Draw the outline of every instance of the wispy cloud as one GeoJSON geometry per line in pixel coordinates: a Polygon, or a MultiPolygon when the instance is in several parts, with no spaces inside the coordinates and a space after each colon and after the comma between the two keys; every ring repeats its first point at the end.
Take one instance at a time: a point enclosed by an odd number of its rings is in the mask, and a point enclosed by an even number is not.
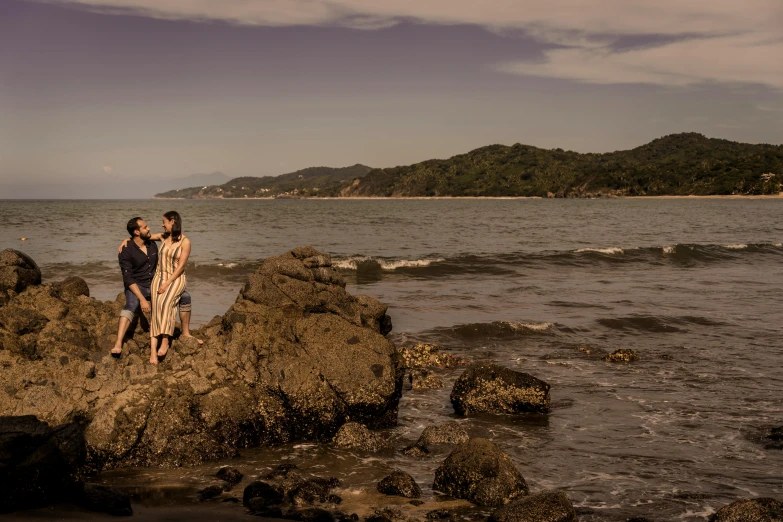
{"type": "Polygon", "coordinates": [[[157,0],[39,0],[117,14],[133,14],[157,18],[199,21],[218,20],[233,24],[271,26],[339,26],[370,30],[387,27],[403,21],[430,24],[469,24],[482,26],[492,31],[522,30],[546,45],[561,47],[548,50],[545,63],[503,63],[497,68],[510,73],[561,78],[593,83],[643,83],[680,86],[707,82],[760,84],[783,89],[783,3],[778,0],[626,0],[561,0],[557,2],[504,0],[478,2],[465,0],[429,0],[425,2],[393,0],[157,0]],[[615,46],[619,39],[630,36],[650,37],[648,45],[630,48],[615,46]]]}

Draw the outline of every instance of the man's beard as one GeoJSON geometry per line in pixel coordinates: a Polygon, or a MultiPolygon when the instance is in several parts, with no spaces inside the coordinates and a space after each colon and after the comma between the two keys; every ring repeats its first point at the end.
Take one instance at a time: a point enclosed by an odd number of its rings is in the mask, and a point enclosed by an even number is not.
{"type": "Polygon", "coordinates": [[[146,233],[148,234],[144,234],[140,233],[140,238],[145,241],[150,239],[151,236],[151,232],[146,233]]]}

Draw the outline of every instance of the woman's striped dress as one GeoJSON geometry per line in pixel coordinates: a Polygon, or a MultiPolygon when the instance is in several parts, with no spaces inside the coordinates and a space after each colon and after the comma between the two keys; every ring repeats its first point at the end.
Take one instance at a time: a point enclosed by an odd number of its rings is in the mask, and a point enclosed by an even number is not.
{"type": "Polygon", "coordinates": [[[168,280],[178,267],[178,258],[183,244],[184,236],[182,236],[178,242],[170,245],[163,241],[158,256],[158,266],[151,285],[152,315],[149,334],[154,337],[173,334],[179,300],[186,287],[186,277],[184,272],[170,284],[165,293],[157,294],[163,281],[168,280]]]}

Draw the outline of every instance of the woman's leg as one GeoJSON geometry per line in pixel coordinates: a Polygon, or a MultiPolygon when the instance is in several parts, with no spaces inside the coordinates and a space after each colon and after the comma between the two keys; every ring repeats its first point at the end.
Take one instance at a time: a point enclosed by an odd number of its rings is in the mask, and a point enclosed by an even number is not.
{"type": "Polygon", "coordinates": [[[150,340],[151,338],[151,348],[150,363],[153,364],[158,364],[157,347],[158,342],[158,338],[155,336],[151,335],[150,340]]]}
{"type": "Polygon", "coordinates": [[[157,357],[163,357],[167,354],[169,347],[169,336],[164,333],[161,337],[160,347],[157,351],[157,357]]]}

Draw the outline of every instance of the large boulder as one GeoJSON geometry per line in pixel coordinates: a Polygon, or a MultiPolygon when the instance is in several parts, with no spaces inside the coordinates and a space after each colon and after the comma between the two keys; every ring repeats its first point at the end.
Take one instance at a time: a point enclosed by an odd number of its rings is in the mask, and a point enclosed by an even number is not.
{"type": "Polygon", "coordinates": [[[131,326],[119,360],[109,356],[117,332],[117,319],[124,298],[103,302],[87,297],[79,282],[34,285],[10,297],[0,310],[0,415],[32,414],[54,426],[75,418],[84,426],[89,466],[97,470],[123,465],[191,465],[234,455],[238,448],[286,442],[298,439],[330,440],[341,425],[354,420],[375,429],[395,425],[403,375],[395,345],[381,334],[386,307],[369,297],[350,296],[339,273],[328,264],[328,256],[306,246],[263,261],[258,271],[250,276],[230,310],[198,330],[203,346],[191,338],[174,339],[165,361],[157,366],[149,364],[148,324],[143,316],[131,326]]]}
{"type": "Polygon", "coordinates": [[[67,424],[52,428],[46,423],[40,421],[33,416],[0,416],[0,493],[0,513],[13,511],[21,508],[38,507],[61,501],[69,500],[80,494],[82,487],[79,472],[86,459],[85,441],[79,428],[74,424],[67,424]]]}
{"type": "Polygon", "coordinates": [[[22,252],[9,248],[0,252],[0,293],[4,293],[10,291],[17,293],[22,291],[30,285],[36,285],[41,283],[41,272],[34,260],[22,252]]]}
{"type": "Polygon", "coordinates": [[[497,509],[490,516],[487,522],[578,522],[576,512],[567,495],[560,491],[547,491],[541,493],[513,501],[497,509]]]}
{"type": "Polygon", "coordinates": [[[522,475],[507,455],[488,439],[474,438],[456,448],[436,470],[433,488],[456,498],[466,499],[479,505],[488,506],[500,506],[519,496],[527,495],[528,487],[522,475]]]}
{"type": "Polygon", "coordinates": [[[478,363],[470,366],[455,382],[450,398],[456,413],[462,415],[477,413],[512,414],[531,412],[546,413],[550,411],[550,385],[545,382],[527,374],[489,363],[478,363]]]}
{"type": "Polygon", "coordinates": [[[771,498],[758,498],[756,499],[742,499],[734,502],[720,509],[709,518],[709,522],[783,522],[783,503],[771,498]]]}
{"type": "Polygon", "coordinates": [[[389,475],[382,479],[377,486],[377,490],[383,494],[393,496],[400,496],[415,499],[421,497],[421,490],[413,478],[409,474],[399,470],[395,470],[389,475]]]}
{"type": "Polygon", "coordinates": [[[349,449],[359,449],[369,452],[378,452],[391,447],[383,437],[370,431],[366,426],[355,422],[349,422],[340,427],[332,442],[338,447],[349,449]]]}
{"type": "Polygon", "coordinates": [[[450,421],[437,426],[429,426],[424,429],[419,438],[414,444],[403,449],[403,453],[410,456],[422,456],[428,454],[430,445],[445,444],[463,444],[469,440],[469,434],[456,422],[450,421]]]}

